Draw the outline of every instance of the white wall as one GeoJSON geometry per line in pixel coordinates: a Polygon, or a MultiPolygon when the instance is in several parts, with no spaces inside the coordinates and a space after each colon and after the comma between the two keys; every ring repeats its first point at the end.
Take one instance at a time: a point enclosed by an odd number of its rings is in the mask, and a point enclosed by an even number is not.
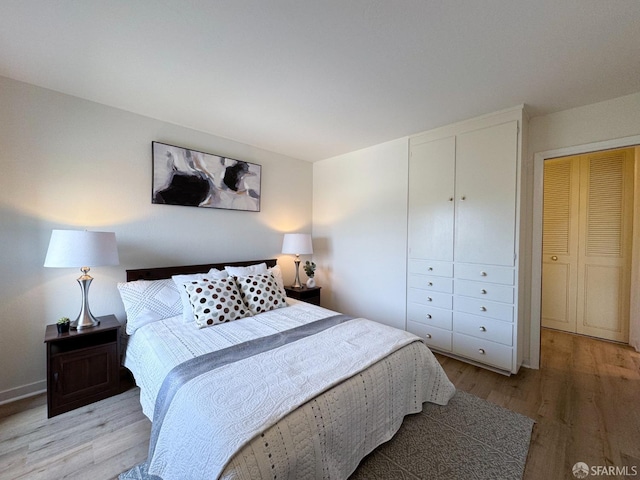
{"type": "MultiPolygon", "coordinates": [[[[42,268],[52,228],[116,231],[121,266],[92,269],[93,282],[90,293],[91,310],[97,315],[115,313],[121,321],[125,314],[115,284],[125,279],[124,269],[276,257],[281,249],[282,233],[288,231],[311,231],[312,164],[272,153],[246,145],[0,77],[0,318],[0,402],[45,388],[45,348],[43,341],[45,326],[61,316],[76,317],[80,306],[79,271],[42,268]],[[258,213],[151,204],[151,143],[155,140],[262,164],[262,211],[258,213]]],[[[285,270],[285,280],[293,281],[293,263],[283,258],[281,264],[285,270]]]]}
{"type": "Polygon", "coordinates": [[[323,305],[348,314],[366,317],[389,325],[405,329],[406,291],[407,194],[408,174],[408,138],[396,140],[315,163],[313,169],[313,217],[314,259],[318,265],[317,282],[322,288],[323,305]]]}

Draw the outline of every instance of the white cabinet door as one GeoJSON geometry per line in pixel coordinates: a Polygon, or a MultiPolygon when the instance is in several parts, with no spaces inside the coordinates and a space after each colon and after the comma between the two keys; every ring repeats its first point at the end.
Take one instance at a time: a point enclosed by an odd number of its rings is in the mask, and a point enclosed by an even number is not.
{"type": "Polygon", "coordinates": [[[457,136],[456,145],[456,168],[455,201],[456,207],[455,234],[455,261],[459,262],[511,266],[515,265],[515,236],[517,169],[517,121],[510,122],[464,133],[457,136]]]}
{"type": "Polygon", "coordinates": [[[408,220],[409,259],[430,259],[453,262],[454,189],[455,151],[455,137],[448,137],[424,143],[412,144],[409,162],[409,211],[408,220]]]}

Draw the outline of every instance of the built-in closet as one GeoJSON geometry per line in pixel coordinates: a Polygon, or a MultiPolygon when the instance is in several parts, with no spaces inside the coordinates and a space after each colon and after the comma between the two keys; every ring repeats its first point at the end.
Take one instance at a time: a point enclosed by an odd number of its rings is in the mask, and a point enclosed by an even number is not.
{"type": "Polygon", "coordinates": [[[521,216],[524,200],[522,157],[522,141],[525,118],[523,109],[518,107],[423,133],[410,138],[408,220],[407,330],[421,336],[432,349],[470,362],[506,373],[516,373],[522,362],[524,287],[520,277],[524,269],[523,241],[521,216]]]}
{"type": "Polygon", "coordinates": [[[547,160],[544,164],[542,282],[542,326],[627,343],[629,339],[629,319],[633,210],[634,148],[624,148],[547,160]]]}

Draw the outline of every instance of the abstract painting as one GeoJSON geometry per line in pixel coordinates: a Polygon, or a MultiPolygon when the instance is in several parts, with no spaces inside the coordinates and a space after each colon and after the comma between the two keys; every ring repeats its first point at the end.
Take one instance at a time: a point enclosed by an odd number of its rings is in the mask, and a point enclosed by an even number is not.
{"type": "Polygon", "coordinates": [[[261,165],[157,142],[152,142],[153,172],[152,203],[250,211],[260,212],[261,188],[261,165]]]}

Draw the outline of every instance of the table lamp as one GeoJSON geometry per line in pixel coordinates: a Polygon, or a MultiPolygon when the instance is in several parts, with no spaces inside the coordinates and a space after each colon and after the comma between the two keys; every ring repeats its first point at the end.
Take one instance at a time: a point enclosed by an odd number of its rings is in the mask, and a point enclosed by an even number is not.
{"type": "Polygon", "coordinates": [[[293,285],[294,288],[301,288],[299,273],[300,258],[298,257],[302,254],[313,254],[312,240],[310,234],[294,233],[284,234],[282,250],[282,254],[295,254],[295,264],[296,268],[295,281],[293,285]]]}
{"type": "Polygon", "coordinates": [[[80,268],[82,275],[77,279],[82,292],[82,303],[80,312],[77,319],[71,322],[71,328],[78,330],[98,326],[99,322],[90,311],[88,300],[88,290],[93,279],[88,273],[91,266],[99,266],[118,265],[119,261],[115,233],[111,232],[102,232],[67,230],[53,230],[44,264],[45,267],[80,268]]]}

